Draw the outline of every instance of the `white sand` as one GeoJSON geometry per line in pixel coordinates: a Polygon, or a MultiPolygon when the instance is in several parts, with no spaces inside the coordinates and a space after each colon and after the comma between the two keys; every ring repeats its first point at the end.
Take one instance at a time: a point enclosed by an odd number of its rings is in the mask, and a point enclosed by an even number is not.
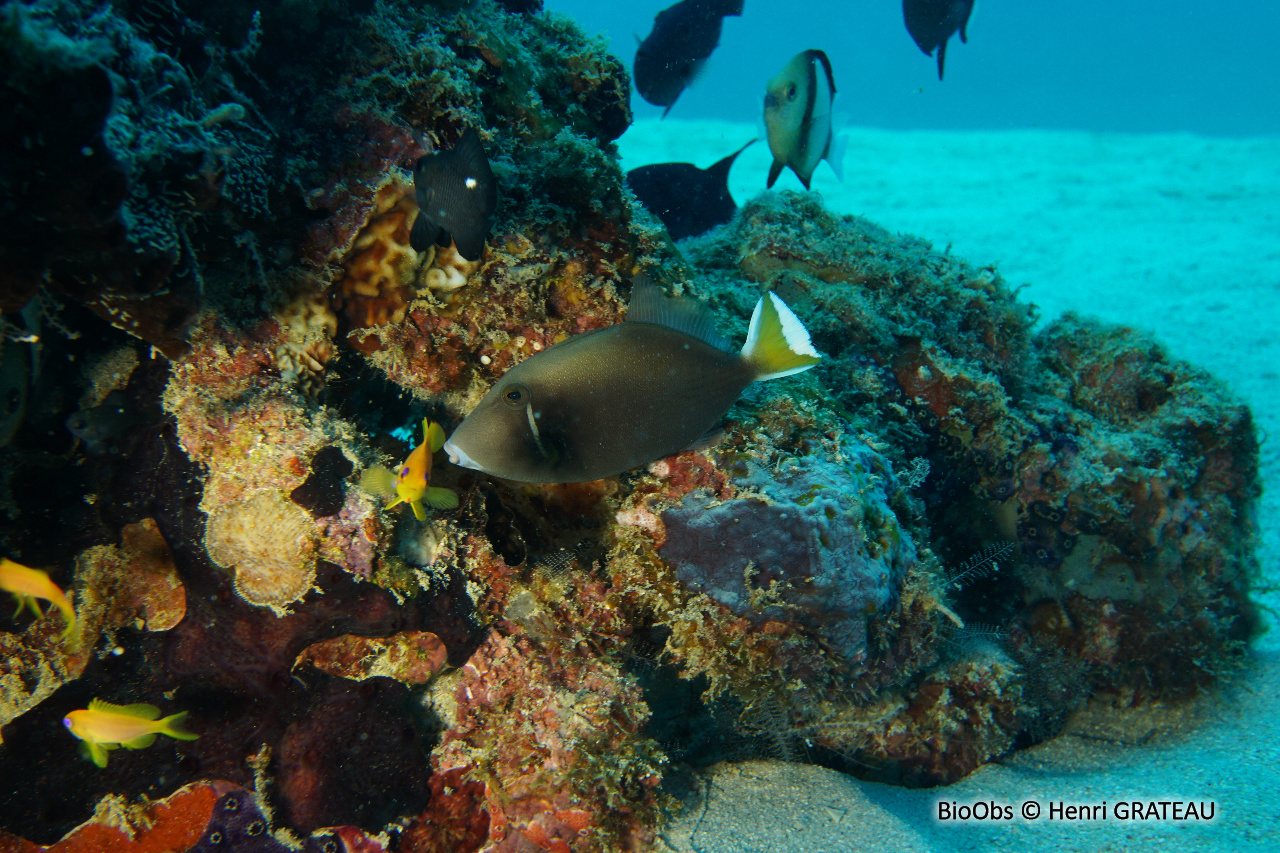
{"type": "Polygon", "coordinates": [[[990,851],[1066,853],[1098,851],[1236,851],[1274,849],[1280,777],[1280,717],[1274,711],[1280,684],[1280,658],[1272,652],[1218,694],[1175,709],[1155,708],[1126,716],[1101,715],[1079,720],[1060,738],[985,767],[953,786],[930,790],[911,790],[864,782],[819,767],[758,762],[717,766],[708,776],[703,793],[664,833],[664,842],[673,849],[701,853],[752,851],[990,851]],[[1117,820],[1116,803],[1136,800],[1214,802],[1214,821],[1117,820]],[[943,823],[937,819],[939,800],[961,804],[993,802],[1013,808],[1014,820],[943,823]],[[1050,819],[1051,803],[1108,807],[1091,812],[1098,820],[1050,819]],[[1019,817],[1025,801],[1040,805],[1040,817],[1032,822],[1019,817]]]}
{"type": "MultiPolygon", "coordinates": [[[[851,129],[843,184],[822,164],[812,184],[832,210],[865,216],[894,231],[915,233],[978,265],[995,262],[1008,282],[1039,307],[1045,321],[1071,310],[1152,331],[1175,356],[1209,368],[1251,406],[1262,437],[1264,496],[1258,514],[1264,584],[1280,586],[1280,440],[1280,399],[1280,138],[1231,140],[1179,135],[1148,136],[1039,131],[977,132],[903,132],[851,129]]],[[[1158,735],[1138,745],[1122,745],[1133,734],[1071,735],[983,769],[946,790],[918,792],[862,783],[815,767],[761,764],[723,768],[713,778],[705,804],[673,827],[667,838],[676,849],[697,851],[838,850],[1239,850],[1280,838],[1280,632],[1272,631],[1257,643],[1257,668],[1223,691],[1160,722],[1158,735]],[[962,802],[992,798],[1017,805],[1026,799],[1090,803],[1134,797],[1165,798],[1216,799],[1219,817],[1213,824],[1116,823],[1070,824],[1045,822],[958,826],[934,822],[932,809],[939,797],[962,802]]],[[[620,142],[624,168],[665,161],[688,161],[705,168],[758,134],[755,127],[714,122],[648,121],[633,126],[620,142]]],[[[740,204],[763,187],[771,156],[763,139],[741,155],[731,175],[730,189],[740,204]]],[[[775,189],[801,188],[788,171],[775,189]]],[[[1258,598],[1275,608],[1280,597],[1266,592],[1258,598]]],[[[1140,730],[1146,719],[1126,721],[1140,730]]]]}

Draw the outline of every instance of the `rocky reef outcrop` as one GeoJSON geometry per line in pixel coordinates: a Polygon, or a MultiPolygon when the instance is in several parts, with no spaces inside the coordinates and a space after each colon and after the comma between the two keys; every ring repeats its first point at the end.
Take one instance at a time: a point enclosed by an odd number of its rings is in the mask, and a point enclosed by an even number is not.
{"type": "Polygon", "coordinates": [[[249,849],[383,850],[420,851],[608,851],[650,848],[681,769],[736,755],[819,761],[868,778],[917,785],[947,784],[1006,751],[1055,735],[1068,715],[1102,692],[1118,704],[1176,699],[1214,683],[1251,638],[1258,441],[1249,413],[1220,383],[1140,333],[1070,316],[1041,329],[998,274],[857,218],[832,215],[814,195],[761,194],[719,230],[674,246],[625,188],[612,142],[627,129],[629,82],[620,64],[565,20],[522,3],[102,4],[43,0],[0,8],[10,126],[2,140],[6,239],[0,330],[0,555],[47,569],[82,614],[78,639],[64,643],[56,617],[0,620],[1,850],[64,849],[206,849],[233,835],[249,849]],[[667,289],[710,303],[728,337],[742,339],[753,302],[770,288],[795,308],[826,358],[813,372],[751,388],[708,442],[619,477],[575,485],[513,485],[437,461],[432,483],[458,492],[461,506],[419,520],[359,486],[364,470],[406,458],[425,416],[452,428],[506,368],[571,336],[620,321],[634,276],[643,271],[667,289]],[[481,260],[411,247],[413,161],[475,129],[485,140],[501,190],[497,219],[481,260]],[[91,700],[176,704],[200,739],[114,752],[105,770],[79,759],[59,720],[91,700]]]}

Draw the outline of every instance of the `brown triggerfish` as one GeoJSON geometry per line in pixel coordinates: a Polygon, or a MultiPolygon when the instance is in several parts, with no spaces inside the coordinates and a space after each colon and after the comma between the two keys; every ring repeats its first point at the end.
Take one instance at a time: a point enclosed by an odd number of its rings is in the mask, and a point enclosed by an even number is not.
{"type": "Polygon", "coordinates": [[[967,42],[966,26],[974,8],[974,0],[903,0],[903,11],[906,28],[920,49],[927,55],[931,56],[936,48],[938,77],[942,81],[947,45],[950,37],[958,32],[961,42],[967,42]]]}
{"type": "Polygon", "coordinates": [[[420,159],[414,169],[414,182],[419,211],[410,234],[410,244],[415,251],[424,252],[433,244],[447,248],[452,242],[461,256],[470,262],[481,258],[485,241],[492,224],[497,204],[497,181],[493,174],[482,142],[474,129],[468,129],[452,150],[435,152],[420,159]]]}
{"type": "Polygon", "coordinates": [[[649,103],[665,107],[664,118],[684,90],[695,78],[719,42],[724,16],[741,16],[744,0],[683,0],[657,14],[651,33],[638,46],[633,67],[633,74],[638,93],[649,103]]]}
{"type": "Polygon", "coordinates": [[[546,483],[587,481],[612,476],[685,449],[708,433],[751,383],[805,371],[820,361],[801,322],[776,294],[765,294],[754,307],[746,343],[738,353],[715,332],[713,319],[699,303],[665,297],[657,286],[641,275],[635,282],[625,323],[572,337],[509,369],[443,445],[453,463],[511,480],[546,483]]]}
{"type": "Polygon", "coordinates": [[[767,85],[764,103],[764,117],[770,149],[774,158],[768,175],[767,186],[772,187],[784,167],[791,168],[805,188],[809,189],[812,175],[821,160],[826,159],[841,180],[844,136],[836,137],[833,130],[832,104],[836,91],[830,60],[823,50],[811,49],[795,55],[767,85]]]}

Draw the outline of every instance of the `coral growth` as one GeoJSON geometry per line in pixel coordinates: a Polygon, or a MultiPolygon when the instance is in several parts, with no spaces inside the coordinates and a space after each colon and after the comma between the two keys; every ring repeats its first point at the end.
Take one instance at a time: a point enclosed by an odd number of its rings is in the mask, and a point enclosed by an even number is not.
{"type": "Polygon", "coordinates": [[[109,796],[98,803],[93,817],[50,846],[40,846],[0,830],[0,851],[7,853],[35,853],[40,850],[55,853],[95,853],[108,850],[114,853],[166,853],[170,851],[191,849],[196,845],[214,813],[221,791],[229,786],[218,783],[198,783],[181,788],[157,802],[130,803],[119,797],[109,796]]]}
{"type": "Polygon", "coordinates": [[[505,637],[494,632],[456,676],[437,689],[450,691],[437,702],[448,724],[432,763],[438,773],[455,773],[484,783],[482,802],[490,820],[485,850],[510,851],[525,849],[597,851],[641,849],[649,842],[656,815],[654,796],[661,762],[654,748],[638,736],[648,714],[635,688],[613,666],[570,656],[558,637],[543,645],[526,636],[505,637]]]}
{"type": "Polygon", "coordinates": [[[568,21],[517,2],[176,6],[38,0],[0,10],[10,124],[0,169],[22,193],[0,218],[16,248],[0,279],[0,545],[74,592],[80,632],[64,644],[57,618],[15,623],[0,635],[1,776],[0,823],[68,851],[90,836],[129,850],[209,848],[233,836],[252,849],[281,849],[292,832],[311,850],[384,851],[386,826],[401,827],[400,851],[643,850],[657,839],[663,773],[746,749],[824,761],[870,778],[916,785],[948,783],[1028,739],[1050,736],[1073,707],[1099,692],[1171,700],[1212,682],[1251,637],[1258,443],[1249,413],[1212,379],[1135,332],[1068,317],[1040,330],[993,268],[975,268],[918,240],[825,211],[816,195],[760,195],[722,227],[675,249],[631,201],[612,144],[630,121],[626,72],[568,21]],[[703,445],[604,481],[561,485],[509,484],[440,463],[432,476],[461,497],[459,510],[425,518],[389,511],[357,484],[361,470],[406,457],[424,417],[452,427],[507,369],[568,338],[620,322],[637,273],[712,305],[727,334],[741,339],[762,289],[792,304],[826,358],[811,373],[750,389],[703,445]],[[485,139],[502,197],[483,257],[473,264],[448,247],[417,254],[407,239],[417,208],[408,168],[472,128],[485,139]],[[165,695],[189,713],[200,740],[123,754],[103,772],[76,758],[60,716],[90,700],[148,703],[165,695]],[[125,804],[188,784],[164,802],[125,804]],[[998,551],[1000,568],[970,569],[998,551]]]}
{"type": "Polygon", "coordinates": [[[222,567],[235,572],[235,587],[238,594],[251,604],[268,607],[280,614],[290,604],[302,598],[310,589],[315,577],[316,547],[315,526],[305,510],[293,503],[282,493],[274,490],[261,492],[243,501],[220,506],[209,517],[205,541],[211,559],[222,567]]]}
{"type": "Polygon", "coordinates": [[[438,637],[428,632],[411,631],[399,633],[387,638],[368,638],[349,635],[343,635],[308,646],[297,658],[295,666],[308,664],[328,674],[359,681],[374,677],[389,677],[406,684],[422,684],[431,680],[446,664],[446,651],[438,637]]]}

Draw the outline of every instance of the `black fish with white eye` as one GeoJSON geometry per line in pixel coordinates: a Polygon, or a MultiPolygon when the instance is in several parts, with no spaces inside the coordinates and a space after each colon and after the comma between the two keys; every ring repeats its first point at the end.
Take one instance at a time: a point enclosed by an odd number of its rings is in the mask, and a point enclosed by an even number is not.
{"type": "Polygon", "coordinates": [[[633,68],[633,75],[638,93],[649,103],[665,107],[664,118],[687,86],[697,77],[706,61],[718,45],[724,16],[741,16],[744,0],[683,0],[657,14],[651,33],[638,45],[633,68]]]}
{"type": "Polygon", "coordinates": [[[729,172],[736,157],[756,140],[752,140],[737,151],[704,170],[690,163],[665,163],[642,166],[627,172],[627,182],[642,204],[662,221],[673,241],[701,234],[730,220],[738,209],[728,189],[729,172]]]}
{"type": "Polygon", "coordinates": [[[950,37],[958,32],[961,42],[967,43],[966,27],[974,6],[974,0],[903,0],[903,10],[906,27],[915,42],[926,55],[932,56],[937,49],[937,64],[939,81],[943,79],[946,49],[950,37]]]}
{"type": "Polygon", "coordinates": [[[454,244],[459,254],[468,261],[479,261],[483,251],[485,240],[492,226],[498,198],[497,184],[482,142],[474,129],[468,129],[451,150],[434,152],[420,159],[414,169],[415,193],[419,208],[410,236],[410,244],[415,251],[424,252],[433,244],[444,247],[454,244]]]}

